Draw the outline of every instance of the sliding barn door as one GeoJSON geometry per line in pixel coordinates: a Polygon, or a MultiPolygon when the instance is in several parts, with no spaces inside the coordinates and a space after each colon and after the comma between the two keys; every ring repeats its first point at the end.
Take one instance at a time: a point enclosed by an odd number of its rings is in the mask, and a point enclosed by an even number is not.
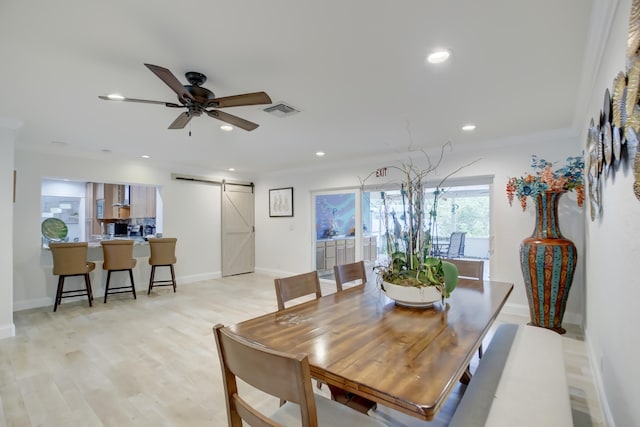
{"type": "Polygon", "coordinates": [[[254,189],[252,185],[242,185],[223,183],[222,188],[222,213],[221,217],[222,229],[222,276],[228,276],[253,272],[255,265],[254,202],[254,189]]]}

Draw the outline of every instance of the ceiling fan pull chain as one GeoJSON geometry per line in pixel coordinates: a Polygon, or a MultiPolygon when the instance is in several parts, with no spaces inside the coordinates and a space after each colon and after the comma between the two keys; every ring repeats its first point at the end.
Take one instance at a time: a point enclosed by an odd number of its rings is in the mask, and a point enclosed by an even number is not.
{"type": "Polygon", "coordinates": [[[191,138],[191,123],[189,123],[189,135],[191,138]]]}

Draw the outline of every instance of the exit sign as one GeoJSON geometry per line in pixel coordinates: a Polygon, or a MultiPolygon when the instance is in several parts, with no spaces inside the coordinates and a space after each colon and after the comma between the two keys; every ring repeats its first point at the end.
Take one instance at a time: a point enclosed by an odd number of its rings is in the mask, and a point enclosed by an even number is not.
{"type": "Polygon", "coordinates": [[[387,167],[383,167],[376,170],[376,177],[385,177],[387,173],[387,167]]]}

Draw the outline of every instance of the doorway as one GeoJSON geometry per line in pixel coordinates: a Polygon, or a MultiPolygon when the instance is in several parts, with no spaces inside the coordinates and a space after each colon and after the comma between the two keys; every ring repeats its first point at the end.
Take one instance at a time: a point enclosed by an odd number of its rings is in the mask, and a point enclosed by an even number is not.
{"type": "MultiPolygon", "coordinates": [[[[481,184],[479,185],[454,185],[440,188],[440,193],[435,223],[432,228],[434,232],[432,242],[435,247],[448,247],[450,243],[450,236],[455,232],[465,234],[464,245],[456,254],[456,258],[478,259],[485,261],[485,277],[489,278],[490,238],[490,184],[481,184]]],[[[386,232],[387,228],[386,221],[390,224],[388,229],[400,234],[406,227],[404,216],[403,198],[400,190],[392,189],[388,191],[378,189],[374,191],[363,192],[363,225],[365,232],[376,242],[375,255],[371,258],[380,264],[387,264],[386,232]],[[382,191],[386,200],[389,214],[385,219],[382,201],[382,191]]],[[[432,206],[435,188],[425,189],[425,203],[427,207],[432,206]]]]}
{"type": "Polygon", "coordinates": [[[360,202],[358,189],[342,191],[320,192],[313,194],[313,222],[315,226],[313,234],[313,243],[315,250],[315,267],[320,278],[327,279],[334,279],[333,266],[354,262],[362,257],[359,245],[362,235],[361,231],[360,202]]]}

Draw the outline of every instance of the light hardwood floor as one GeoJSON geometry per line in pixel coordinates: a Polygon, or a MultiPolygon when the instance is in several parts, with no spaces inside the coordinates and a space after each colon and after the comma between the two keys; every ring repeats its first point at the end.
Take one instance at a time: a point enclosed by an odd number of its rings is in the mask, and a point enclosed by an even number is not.
{"type": "MultiPolygon", "coordinates": [[[[277,309],[272,276],[249,274],[179,286],[175,294],[168,288],[155,288],[149,297],[141,290],[136,301],[128,294],[112,296],[104,305],[97,294],[92,308],[83,300],[63,304],[54,314],[51,307],[15,312],[16,337],[0,340],[0,426],[150,426],[226,426],[226,418],[220,369],[211,328],[216,323],[231,324],[277,309]]],[[[600,427],[604,425],[595,392],[584,345],[579,329],[569,325],[569,331],[563,338],[566,365],[575,425],[600,427]]],[[[435,421],[426,423],[381,407],[371,414],[395,426],[446,426],[460,398],[463,386],[458,386],[435,421]]],[[[242,383],[240,388],[250,393],[250,399],[267,410],[277,408],[277,399],[265,397],[242,383]]],[[[501,316],[497,322],[526,323],[527,319],[501,316]]],[[[323,293],[335,292],[335,285],[323,283],[323,293]]]]}

